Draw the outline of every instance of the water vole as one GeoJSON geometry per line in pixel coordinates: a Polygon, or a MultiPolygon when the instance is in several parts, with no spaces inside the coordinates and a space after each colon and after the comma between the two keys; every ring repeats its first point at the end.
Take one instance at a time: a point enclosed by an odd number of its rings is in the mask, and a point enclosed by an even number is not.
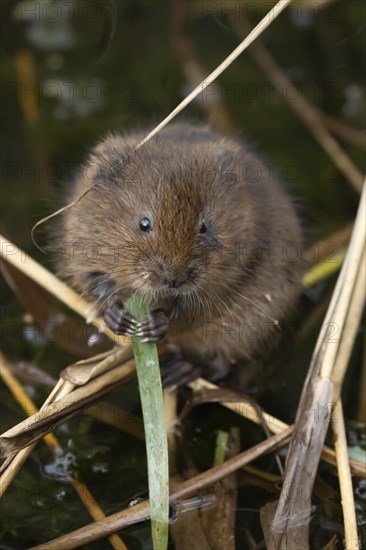
{"type": "Polygon", "coordinates": [[[213,378],[226,373],[232,364],[243,365],[266,355],[280,338],[282,321],[292,312],[301,289],[301,229],[291,200],[273,176],[269,166],[262,163],[242,142],[220,136],[205,127],[183,124],[174,124],[166,128],[140,148],[135,149],[145,134],[138,132],[123,136],[109,136],[94,149],[71,190],[71,201],[90,187],[89,192],[63,214],[62,239],[68,244],[69,256],[62,261],[61,270],[81,290],[97,300],[108,326],[118,334],[138,334],[151,341],[157,341],[164,337],[182,350],[183,355],[164,372],[166,384],[185,382],[194,376],[198,364],[205,370],[204,375],[213,378]],[[124,310],[123,301],[135,292],[143,293],[147,298],[153,314],[139,325],[124,310]]]}

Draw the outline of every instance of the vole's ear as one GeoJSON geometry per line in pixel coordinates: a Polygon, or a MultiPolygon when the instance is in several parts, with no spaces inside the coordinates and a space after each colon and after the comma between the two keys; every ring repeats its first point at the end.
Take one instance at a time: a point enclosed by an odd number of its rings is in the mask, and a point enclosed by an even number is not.
{"type": "Polygon", "coordinates": [[[259,157],[255,154],[247,143],[243,141],[228,140],[225,137],[215,144],[215,149],[213,157],[219,168],[221,180],[227,183],[243,183],[256,184],[265,177],[270,182],[270,166],[263,163],[259,157]]]}
{"type": "Polygon", "coordinates": [[[227,185],[230,183],[237,183],[240,179],[240,170],[242,155],[241,148],[231,141],[230,142],[225,138],[220,138],[211,147],[209,160],[205,161],[206,173],[211,173],[214,177],[216,179],[227,185]]]}
{"type": "Polygon", "coordinates": [[[108,184],[113,185],[113,183],[120,184],[122,176],[125,182],[127,173],[133,172],[132,160],[133,154],[133,149],[128,142],[123,136],[113,135],[109,135],[98,144],[92,151],[84,168],[85,173],[83,174],[84,180],[87,179],[90,185],[98,185],[98,183],[108,182],[108,184]]]}
{"type": "Polygon", "coordinates": [[[130,144],[127,136],[109,134],[100,142],[95,146],[91,153],[89,160],[99,164],[108,165],[118,164],[120,168],[124,165],[128,163],[131,157],[133,150],[130,144]]]}
{"type": "Polygon", "coordinates": [[[225,137],[219,137],[215,142],[213,149],[214,158],[219,164],[223,163],[227,164],[235,162],[236,159],[241,157],[243,153],[243,149],[240,144],[233,140],[225,137]]]}

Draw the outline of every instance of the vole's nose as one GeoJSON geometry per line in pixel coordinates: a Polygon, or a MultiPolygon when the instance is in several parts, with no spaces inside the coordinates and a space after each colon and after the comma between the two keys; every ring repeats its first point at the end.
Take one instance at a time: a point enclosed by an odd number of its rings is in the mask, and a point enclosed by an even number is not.
{"type": "Polygon", "coordinates": [[[166,270],[162,278],[164,286],[168,287],[170,289],[176,289],[182,286],[190,281],[194,281],[194,269],[177,268],[170,270],[166,270]]]}
{"type": "Polygon", "coordinates": [[[178,288],[181,284],[181,282],[180,282],[175,279],[165,279],[164,282],[164,284],[168,286],[170,288],[178,288]]]}

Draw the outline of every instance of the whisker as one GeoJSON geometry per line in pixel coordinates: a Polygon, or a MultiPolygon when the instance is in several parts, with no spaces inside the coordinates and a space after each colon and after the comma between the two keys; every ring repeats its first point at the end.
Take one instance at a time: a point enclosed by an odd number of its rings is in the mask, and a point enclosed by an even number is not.
{"type": "Polygon", "coordinates": [[[250,303],[264,314],[267,318],[271,320],[275,326],[277,326],[281,331],[281,328],[278,320],[276,320],[257,303],[232,289],[232,293],[233,292],[246,301],[250,303]]]}
{"type": "Polygon", "coordinates": [[[108,279],[107,278],[102,281],[100,281],[94,285],[85,289],[80,295],[80,297],[84,297],[85,295],[93,290],[98,287],[98,286],[108,282],[110,280],[108,279]]]}

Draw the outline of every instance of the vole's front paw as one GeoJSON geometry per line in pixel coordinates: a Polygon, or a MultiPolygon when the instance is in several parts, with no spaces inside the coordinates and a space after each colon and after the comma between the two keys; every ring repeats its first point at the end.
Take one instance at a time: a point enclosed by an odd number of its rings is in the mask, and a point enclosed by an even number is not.
{"type": "Polygon", "coordinates": [[[155,310],[148,316],[142,321],[138,323],[136,328],[135,335],[142,337],[142,342],[149,342],[151,343],[160,341],[166,334],[168,330],[169,326],[169,318],[163,310],[155,310]]]}
{"type": "Polygon", "coordinates": [[[143,342],[158,342],[165,336],[169,327],[169,319],[163,310],[156,310],[140,322],[137,322],[124,307],[123,303],[120,301],[116,301],[112,306],[108,308],[104,316],[104,320],[109,328],[117,335],[132,336],[137,336],[141,337],[143,342]]]}
{"type": "Polygon", "coordinates": [[[108,327],[117,335],[132,336],[134,335],[138,326],[137,322],[129,313],[124,307],[123,303],[120,301],[116,301],[113,305],[108,308],[104,316],[104,320],[108,327]]]}

